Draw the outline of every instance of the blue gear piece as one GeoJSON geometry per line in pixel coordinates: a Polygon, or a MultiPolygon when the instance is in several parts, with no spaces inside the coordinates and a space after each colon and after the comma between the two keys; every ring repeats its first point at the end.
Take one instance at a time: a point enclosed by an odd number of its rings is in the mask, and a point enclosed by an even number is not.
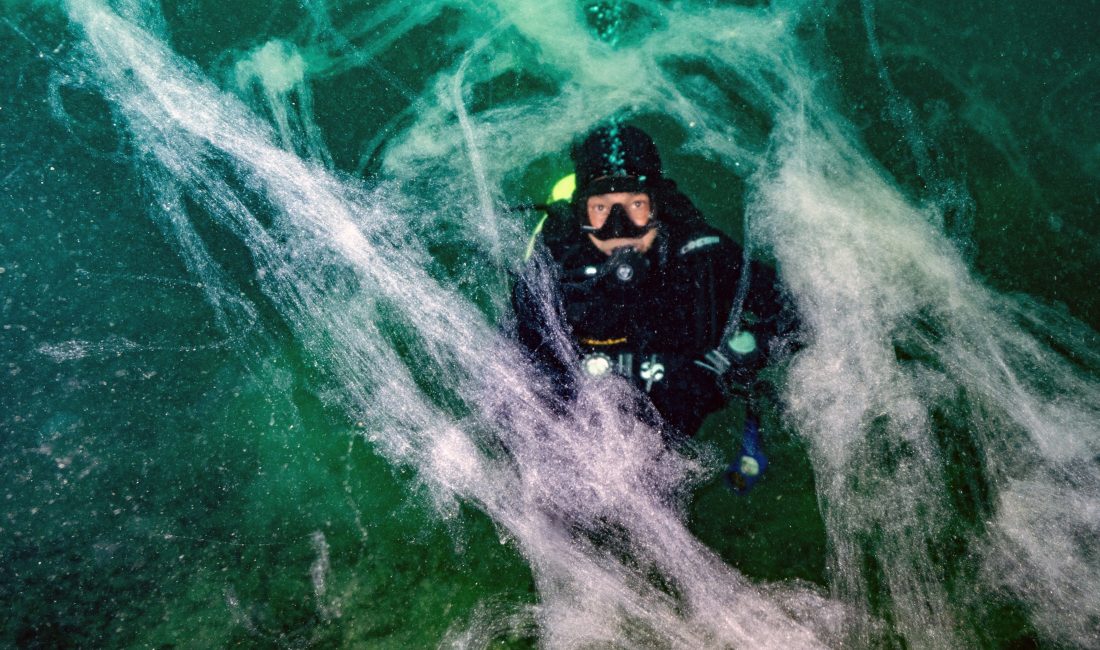
{"type": "Polygon", "coordinates": [[[740,449],[736,458],[729,466],[725,473],[725,479],[730,489],[740,495],[746,494],[759,481],[767,467],[768,462],[763,450],[762,440],[757,419],[750,417],[746,417],[740,449]]]}

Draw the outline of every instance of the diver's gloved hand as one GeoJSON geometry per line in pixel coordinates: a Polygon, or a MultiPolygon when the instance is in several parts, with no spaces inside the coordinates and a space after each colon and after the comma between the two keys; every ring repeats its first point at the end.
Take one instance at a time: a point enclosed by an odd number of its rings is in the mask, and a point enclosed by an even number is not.
{"type": "Polygon", "coordinates": [[[727,394],[746,394],[754,380],[761,358],[761,353],[755,337],[751,332],[741,331],[731,336],[716,348],[707,352],[702,359],[693,361],[696,365],[714,374],[720,388],[727,394]]]}

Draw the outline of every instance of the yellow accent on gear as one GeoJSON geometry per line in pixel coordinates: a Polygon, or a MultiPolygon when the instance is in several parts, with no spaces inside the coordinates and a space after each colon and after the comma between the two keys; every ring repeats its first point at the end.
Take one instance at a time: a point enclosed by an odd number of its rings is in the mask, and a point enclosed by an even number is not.
{"type": "MultiPolygon", "coordinates": [[[[576,186],[576,177],[575,173],[570,173],[560,179],[555,183],[547,200],[547,203],[553,203],[571,200],[576,186]]],[[[525,261],[529,260],[533,253],[538,238],[550,213],[546,213],[539,221],[532,232],[527,245],[524,256],[525,261]]]]}
{"type": "Polygon", "coordinates": [[[544,214],[542,218],[541,218],[530,236],[524,256],[524,261],[529,260],[533,253],[538,237],[541,232],[546,221],[550,214],[544,214]]]}
{"type": "Polygon", "coordinates": [[[562,200],[571,200],[576,187],[576,175],[571,173],[559,180],[553,187],[547,203],[553,203],[562,200]]]}
{"type": "Polygon", "coordinates": [[[606,346],[615,345],[628,342],[626,337],[621,338],[599,340],[595,339],[582,339],[581,342],[586,345],[599,346],[606,346]]]}

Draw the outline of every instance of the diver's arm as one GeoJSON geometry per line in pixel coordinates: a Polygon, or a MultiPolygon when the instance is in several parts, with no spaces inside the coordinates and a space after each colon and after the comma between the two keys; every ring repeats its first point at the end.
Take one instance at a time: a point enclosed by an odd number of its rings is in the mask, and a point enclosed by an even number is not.
{"type": "Polygon", "coordinates": [[[773,339],[778,334],[777,325],[781,305],[773,271],[765,265],[751,261],[748,274],[743,273],[744,252],[737,244],[723,237],[722,244],[708,253],[702,275],[716,287],[713,296],[714,303],[710,305],[709,318],[718,320],[717,329],[710,339],[712,347],[704,350],[694,362],[697,367],[706,370],[728,400],[735,396],[745,398],[753,392],[758,373],[767,366],[773,339]],[[745,290],[743,301],[737,302],[739,290],[745,290]],[[739,286],[747,280],[747,287],[739,286]]]}
{"type": "Polygon", "coordinates": [[[567,377],[576,355],[563,314],[559,278],[552,262],[543,250],[530,259],[514,283],[511,300],[515,316],[515,338],[534,363],[550,374],[567,377]]]}

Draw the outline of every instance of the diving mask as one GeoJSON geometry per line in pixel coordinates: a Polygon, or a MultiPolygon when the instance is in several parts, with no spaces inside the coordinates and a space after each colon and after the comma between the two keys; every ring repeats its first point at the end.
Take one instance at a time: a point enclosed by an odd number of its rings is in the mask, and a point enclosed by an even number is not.
{"type": "Polygon", "coordinates": [[[639,226],[630,219],[624,206],[620,203],[615,203],[611,207],[609,216],[599,229],[589,225],[582,225],[582,230],[601,240],[620,239],[632,239],[642,237],[649,231],[656,227],[656,223],[651,216],[649,221],[643,226],[639,226]]]}

